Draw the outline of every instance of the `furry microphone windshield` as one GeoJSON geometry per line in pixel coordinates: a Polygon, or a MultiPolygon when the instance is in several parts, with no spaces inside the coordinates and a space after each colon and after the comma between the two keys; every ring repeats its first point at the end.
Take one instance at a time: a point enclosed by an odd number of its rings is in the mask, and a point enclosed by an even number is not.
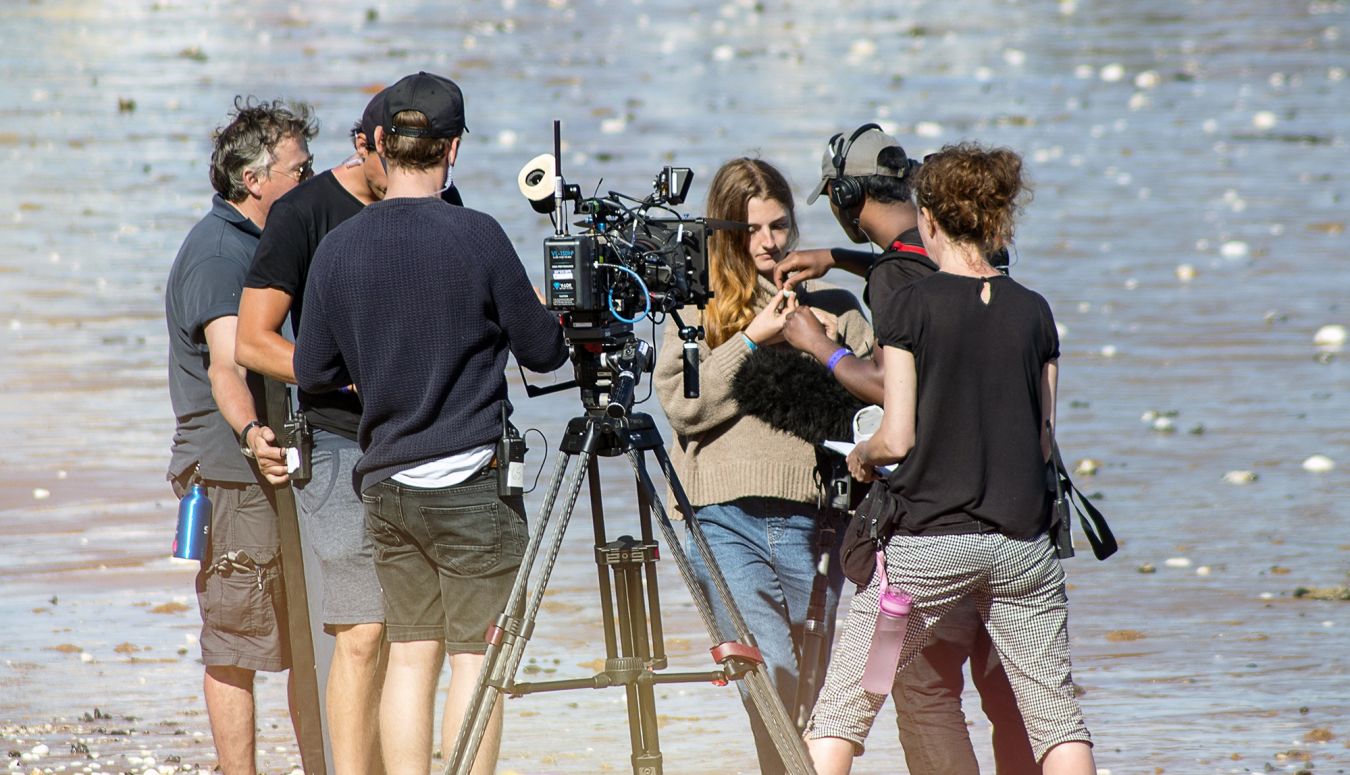
{"type": "Polygon", "coordinates": [[[852,440],[851,422],[854,414],[866,404],[846,391],[826,368],[805,354],[780,347],[761,347],[750,354],[732,380],[732,395],[744,412],[759,419],[774,428],[816,444],[828,439],[852,440]]]}

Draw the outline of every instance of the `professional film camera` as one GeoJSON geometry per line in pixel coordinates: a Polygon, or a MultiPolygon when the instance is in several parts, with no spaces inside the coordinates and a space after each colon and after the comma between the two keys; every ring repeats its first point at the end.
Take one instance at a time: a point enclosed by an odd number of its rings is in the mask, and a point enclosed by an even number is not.
{"type": "Polygon", "coordinates": [[[579,186],[565,182],[561,172],[558,124],[554,126],[555,153],[539,155],[524,166],[518,177],[519,188],[537,212],[550,214],[556,233],[544,240],[545,306],[561,315],[577,381],[542,389],[531,386],[531,396],[578,385],[586,411],[620,418],[631,410],[634,390],[642,372],[652,370],[652,345],[634,336],[633,324],[670,315],[684,343],[684,394],[690,398],[698,396],[697,341],[704,335],[701,327],[686,325],[677,312],[688,304],[702,308],[712,295],[708,283],[707,238],[710,228],[746,228],[741,225],[684,217],[672,208],[684,203],[694,174],[686,167],[665,167],[654,179],[652,193],[641,199],[616,192],[584,199],[579,186]],[[572,202],[580,233],[570,234],[566,204],[572,202]]]}
{"type": "Polygon", "coordinates": [[[498,698],[577,689],[623,688],[626,698],[633,775],[662,775],[657,686],[670,684],[743,682],[790,774],[808,775],[814,771],[798,730],[777,696],[762,656],[696,519],[685,519],[691,551],[698,552],[731,626],[725,627],[715,618],[710,597],[702,591],[663,500],[669,493],[677,510],[687,516],[694,513],[652,417],[632,410],[637,379],[654,365],[652,346],[635,335],[633,326],[646,318],[669,317],[683,339],[684,391],[688,398],[698,397],[698,343],[702,329],[684,324],[677,312],[686,305],[703,306],[708,300],[707,237],[709,229],[749,227],[684,218],[672,209],[684,201],[693,175],[687,168],[667,167],[656,177],[651,195],[639,200],[613,191],[602,197],[582,198],[579,187],[564,182],[559,165],[559,123],[554,123],[554,154],[538,156],[521,170],[518,185],[537,211],[553,217],[554,234],[545,240],[546,307],[560,314],[577,379],[545,388],[525,384],[531,396],[579,386],[585,413],[568,421],[553,470],[503,613],[487,632],[483,666],[445,771],[449,775],[469,775],[498,698]],[[605,656],[602,669],[587,677],[516,681],[582,486],[588,486],[605,656]],[[668,670],[656,561],[673,558],[711,640],[712,669],[668,670]],[[636,504],[638,534],[608,538],[598,458],[625,457],[631,468],[637,497],[624,499],[625,510],[636,504]],[[654,456],[666,485],[659,488],[647,468],[647,455],[654,456]],[[565,203],[572,202],[580,233],[570,234],[565,203]],[[659,528],[665,547],[655,540],[659,528]]]}

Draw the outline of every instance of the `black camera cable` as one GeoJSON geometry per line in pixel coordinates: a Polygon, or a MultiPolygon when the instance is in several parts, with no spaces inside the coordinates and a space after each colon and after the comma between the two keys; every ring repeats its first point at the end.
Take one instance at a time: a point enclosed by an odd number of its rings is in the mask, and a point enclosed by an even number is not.
{"type": "MultiPolygon", "coordinates": [[[[523,491],[523,494],[527,495],[531,493],[536,489],[540,476],[548,458],[546,457],[537,470],[533,481],[529,489],[523,491]]],[[[547,451],[549,447],[548,439],[542,431],[536,428],[529,428],[524,431],[523,437],[528,438],[530,433],[537,433],[541,438],[543,442],[543,449],[547,451]]],[[[560,449],[556,454],[562,454],[560,449]]]]}

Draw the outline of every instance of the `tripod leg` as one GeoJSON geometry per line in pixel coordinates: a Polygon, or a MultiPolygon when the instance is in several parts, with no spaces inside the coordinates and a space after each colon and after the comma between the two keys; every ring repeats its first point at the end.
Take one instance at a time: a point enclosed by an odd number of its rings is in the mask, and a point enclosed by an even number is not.
{"type": "Polygon", "coordinates": [[[546,494],[539,523],[531,534],[504,611],[490,632],[484,662],[445,771],[446,775],[469,775],[494,707],[504,688],[513,680],[536,619],[552,569],[557,559],[582,481],[591,459],[589,448],[580,454],[581,463],[569,488],[567,501],[553,530],[545,564],[522,618],[517,616],[525,599],[531,568],[537,557],[552,514],[557,494],[562,488],[569,458],[567,454],[560,454],[546,494]]]}
{"type": "MultiPolygon", "coordinates": [[[[814,769],[805,747],[766,672],[762,662],[753,663],[742,678],[788,772],[794,775],[812,775],[814,769]]],[[[755,641],[736,605],[724,577],[700,528],[664,447],[656,446],[654,453],[685,517],[692,540],[704,560],[710,579],[732,622],[739,640],[745,644],[753,646],[755,641]]],[[[710,635],[720,643],[724,641],[710,603],[702,594],[689,562],[651,479],[637,453],[630,449],[627,455],[650,501],[672,555],[710,635]]]]}
{"type": "Polygon", "coordinates": [[[803,635],[801,665],[794,710],[795,724],[799,732],[804,730],[819,690],[822,677],[824,657],[829,648],[828,623],[824,621],[832,551],[836,536],[836,530],[833,524],[822,524],[819,529],[817,547],[817,562],[805,618],[803,635]]]}

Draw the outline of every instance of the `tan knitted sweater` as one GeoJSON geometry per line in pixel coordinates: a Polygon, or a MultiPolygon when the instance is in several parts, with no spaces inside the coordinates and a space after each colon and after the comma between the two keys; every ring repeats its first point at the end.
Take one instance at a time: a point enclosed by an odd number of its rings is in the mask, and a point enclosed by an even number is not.
{"type": "MultiPolygon", "coordinates": [[[[667,323],[654,372],[654,385],[674,433],[670,457],[693,506],[698,507],[753,496],[778,498],[815,505],[818,491],[814,478],[815,454],[811,443],[777,430],[757,418],[742,414],[731,394],[732,379],[750,352],[744,337],[735,334],[715,349],[700,341],[700,396],[691,400],[683,397],[682,345],[673,323],[667,323]]],[[[836,338],[862,357],[870,354],[873,346],[873,332],[853,294],[821,282],[812,282],[800,297],[801,302],[839,316],[836,338]]],[[[756,310],[761,309],[776,292],[771,283],[761,278],[754,298],[756,310]]],[[[803,395],[800,400],[808,403],[812,397],[803,395]]]]}

